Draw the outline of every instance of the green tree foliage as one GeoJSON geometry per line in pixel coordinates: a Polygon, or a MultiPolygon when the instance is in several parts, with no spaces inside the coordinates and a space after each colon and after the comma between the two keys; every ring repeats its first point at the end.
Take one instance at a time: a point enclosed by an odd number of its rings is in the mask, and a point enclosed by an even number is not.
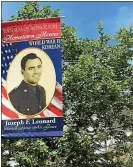
{"type": "Polygon", "coordinates": [[[60,13],[60,9],[55,10],[57,11],[52,11],[51,6],[43,6],[41,9],[40,7],[38,3],[39,2],[35,2],[31,1],[32,2],[27,2],[24,4],[23,4],[21,9],[17,11],[18,16],[17,14],[17,16],[12,15],[14,16],[11,16],[10,20],[20,20],[27,19],[38,18],[53,17],[57,17],[60,13]]]}
{"type": "MultiPolygon", "coordinates": [[[[129,62],[132,58],[133,52],[131,48],[133,47],[133,27],[128,28],[124,27],[119,30],[115,35],[114,39],[118,41],[116,45],[109,45],[110,35],[103,33],[102,23],[99,23],[98,27],[99,37],[95,40],[88,38],[84,39],[76,37],[76,29],[63,23],[61,24],[62,31],[63,75],[64,123],[64,136],[60,138],[30,139],[18,139],[10,140],[2,139],[2,167],[6,167],[9,160],[14,160],[20,164],[15,166],[26,167],[73,167],[122,167],[123,163],[119,157],[129,153],[128,147],[124,144],[131,140],[125,133],[126,129],[129,128],[133,130],[133,84],[133,80],[132,67],[129,62]],[[110,146],[107,145],[109,139],[115,139],[115,143],[110,146]],[[9,150],[7,154],[5,154],[5,150],[9,150]]],[[[41,8],[37,2],[25,2],[22,7],[18,12],[17,16],[11,16],[11,20],[29,19],[33,18],[48,17],[55,17],[60,15],[60,9],[53,12],[50,6],[45,6],[41,8]]]]}
{"type": "MultiPolygon", "coordinates": [[[[68,146],[68,153],[65,148],[64,155],[69,166],[107,166],[112,165],[113,161],[115,157],[123,155],[128,150],[124,148],[124,142],[128,142],[125,132],[128,127],[133,128],[133,119],[132,117],[133,113],[132,106],[133,98],[131,93],[132,89],[132,84],[133,80],[132,75],[132,66],[128,62],[132,57],[132,52],[129,48],[129,44],[130,40],[125,43],[121,44],[121,42],[114,46],[108,45],[107,40],[109,40],[109,35],[104,35],[101,30],[101,23],[98,28],[99,32],[99,38],[88,46],[90,51],[95,45],[97,53],[94,57],[93,49],[89,54],[80,56],[77,64],[73,65],[69,65],[67,69],[64,73],[63,82],[65,84],[64,89],[64,102],[67,124],[69,127],[66,131],[65,139],[62,143],[62,148],[67,142],[68,146]],[[115,140],[115,151],[107,152],[102,153],[104,154],[95,154],[95,151],[102,147],[101,144],[104,140],[111,139],[112,136],[115,140]],[[93,129],[91,132],[88,128],[90,125],[93,129]],[[93,119],[95,114],[96,120],[93,119]],[[97,161],[102,158],[101,162],[97,161]],[[72,144],[72,140],[74,141],[72,144]],[[73,140],[72,135],[74,138],[73,140]]],[[[124,38],[125,33],[122,37],[124,38]]],[[[133,35],[131,34],[133,40],[133,35]]]]}

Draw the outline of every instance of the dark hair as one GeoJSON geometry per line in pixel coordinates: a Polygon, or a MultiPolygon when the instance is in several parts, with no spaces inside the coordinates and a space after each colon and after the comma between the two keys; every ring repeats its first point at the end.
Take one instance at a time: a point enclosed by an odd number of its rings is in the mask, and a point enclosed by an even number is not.
{"type": "Polygon", "coordinates": [[[34,59],[38,58],[41,62],[42,64],[42,60],[34,53],[30,53],[28,54],[22,58],[21,63],[21,69],[25,70],[25,66],[27,61],[30,59],[34,59]]]}

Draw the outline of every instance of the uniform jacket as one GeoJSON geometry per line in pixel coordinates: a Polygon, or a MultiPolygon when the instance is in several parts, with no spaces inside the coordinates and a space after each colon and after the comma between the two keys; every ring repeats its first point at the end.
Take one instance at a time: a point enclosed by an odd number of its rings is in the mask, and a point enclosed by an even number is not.
{"type": "Polygon", "coordinates": [[[37,85],[39,92],[38,98],[36,95],[30,87],[28,87],[28,84],[26,82],[22,81],[20,85],[16,88],[12,90],[9,94],[9,97],[12,104],[17,111],[25,115],[33,115],[44,109],[46,105],[46,95],[45,90],[42,86],[38,85],[37,85]]]}

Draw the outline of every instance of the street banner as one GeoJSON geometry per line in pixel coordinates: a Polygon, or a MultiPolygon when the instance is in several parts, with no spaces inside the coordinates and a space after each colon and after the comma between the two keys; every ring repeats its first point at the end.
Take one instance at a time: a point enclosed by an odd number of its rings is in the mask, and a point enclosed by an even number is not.
{"type": "Polygon", "coordinates": [[[63,136],[63,122],[62,99],[62,82],[61,59],[61,37],[60,22],[60,18],[45,18],[41,19],[23,20],[3,22],[2,24],[1,43],[1,62],[2,92],[1,104],[2,118],[2,138],[17,138],[54,137],[63,136]]]}

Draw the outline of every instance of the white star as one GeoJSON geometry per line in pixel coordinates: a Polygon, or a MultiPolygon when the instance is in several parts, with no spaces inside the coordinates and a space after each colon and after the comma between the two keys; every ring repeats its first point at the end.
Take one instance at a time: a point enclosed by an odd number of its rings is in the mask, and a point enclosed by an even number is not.
{"type": "Polygon", "coordinates": [[[13,56],[10,57],[13,58],[13,56]]]}
{"type": "Polygon", "coordinates": [[[7,56],[7,59],[9,59],[9,56],[7,56]]]}
{"type": "Polygon", "coordinates": [[[5,50],[6,53],[9,51],[5,50]]]}
{"type": "Polygon", "coordinates": [[[6,62],[5,65],[6,66],[7,66],[6,62]]]}
{"type": "Polygon", "coordinates": [[[8,52],[11,53],[10,49],[9,48],[8,52]]]}
{"type": "Polygon", "coordinates": [[[7,46],[8,46],[7,42],[6,45],[7,46]]]}
{"type": "Polygon", "coordinates": [[[3,47],[6,45],[2,44],[3,47]]]}
{"type": "Polygon", "coordinates": [[[3,67],[4,67],[3,63],[2,66],[3,67]]]}
{"type": "Polygon", "coordinates": [[[3,70],[3,75],[5,72],[5,70],[3,70]]]}
{"type": "Polygon", "coordinates": [[[3,57],[3,60],[5,60],[5,57],[3,57]]]}
{"type": "Polygon", "coordinates": [[[12,45],[12,43],[9,44],[12,45]]]}

